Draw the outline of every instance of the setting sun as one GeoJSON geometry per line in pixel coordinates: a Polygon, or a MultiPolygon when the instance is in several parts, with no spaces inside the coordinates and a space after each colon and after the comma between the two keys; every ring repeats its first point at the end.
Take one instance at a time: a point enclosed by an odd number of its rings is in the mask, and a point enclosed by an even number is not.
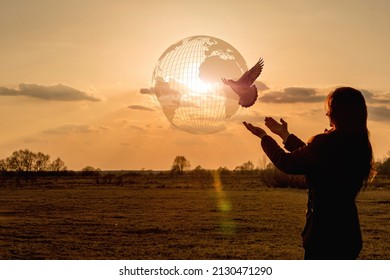
{"type": "Polygon", "coordinates": [[[191,66],[190,64],[184,73],[183,72],[184,76],[182,82],[184,84],[188,86],[189,90],[189,94],[203,94],[209,92],[212,87],[210,84],[203,81],[199,78],[199,69],[200,63],[192,63],[191,66]]]}

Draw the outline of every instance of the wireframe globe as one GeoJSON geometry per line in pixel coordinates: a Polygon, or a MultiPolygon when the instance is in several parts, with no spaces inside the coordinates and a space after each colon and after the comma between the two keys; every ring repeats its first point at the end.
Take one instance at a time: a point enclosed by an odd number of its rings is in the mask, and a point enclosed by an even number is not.
{"type": "Polygon", "coordinates": [[[195,134],[210,134],[223,130],[234,120],[238,117],[242,109],[238,103],[238,96],[227,86],[222,83],[221,78],[237,79],[248,69],[243,56],[232,46],[223,40],[209,36],[193,36],[184,39],[172,45],[159,57],[152,76],[151,87],[157,101],[161,106],[162,111],[166,118],[177,128],[195,134]]]}

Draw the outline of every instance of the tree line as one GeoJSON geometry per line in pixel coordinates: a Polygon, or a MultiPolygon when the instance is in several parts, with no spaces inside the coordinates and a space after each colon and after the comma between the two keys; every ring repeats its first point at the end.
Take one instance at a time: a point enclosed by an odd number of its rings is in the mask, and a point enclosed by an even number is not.
{"type": "Polygon", "coordinates": [[[51,161],[50,159],[50,155],[40,152],[36,153],[31,151],[28,148],[23,150],[14,151],[11,156],[4,159],[0,160],[0,171],[5,171],[28,172],[36,172],[53,171],[55,172],[64,171],[68,170],[65,164],[59,157],[51,161]]]}
{"type": "MultiPolygon", "coordinates": [[[[190,171],[191,165],[189,161],[185,156],[179,155],[181,156],[176,156],[172,164],[171,168],[171,172],[174,173],[182,173],[186,171],[190,171]]],[[[238,166],[233,170],[236,171],[252,171],[256,169],[254,164],[250,161],[248,161],[238,166]]],[[[199,165],[192,170],[195,171],[200,171],[204,169],[199,165]]],[[[225,167],[220,167],[219,170],[229,170],[225,167]]]]}
{"type": "MultiPolygon", "coordinates": [[[[34,172],[47,171],[53,171],[57,172],[68,170],[63,160],[58,157],[51,162],[50,155],[39,152],[35,153],[27,149],[22,150],[14,151],[11,156],[0,160],[0,171],[34,172]]],[[[277,169],[272,163],[264,164],[264,168],[256,167],[250,160],[240,165],[236,166],[233,170],[223,167],[218,168],[218,172],[226,172],[230,171],[247,173],[250,172],[257,172],[261,171],[269,177],[271,173],[275,177],[283,178],[283,173],[277,170],[277,169]]],[[[192,171],[190,161],[185,156],[180,155],[175,157],[171,167],[170,172],[174,174],[179,174],[190,171],[194,173],[201,174],[207,171],[198,164],[192,171]]],[[[378,175],[383,175],[390,178],[390,151],[388,157],[381,161],[375,162],[375,170],[378,175]]],[[[102,169],[87,166],[80,171],[87,172],[98,172],[102,169]]]]}
{"type": "MultiPolygon", "coordinates": [[[[252,161],[247,161],[231,170],[225,167],[221,167],[217,169],[218,172],[225,175],[231,173],[242,174],[246,176],[250,175],[259,177],[264,184],[268,187],[281,187],[304,188],[306,187],[305,178],[301,175],[290,175],[282,172],[271,163],[266,164],[262,167],[255,167],[252,161]]],[[[199,165],[192,169],[190,169],[191,165],[189,161],[183,156],[176,156],[171,167],[171,172],[175,174],[181,174],[187,172],[197,175],[205,175],[208,171],[199,165]]],[[[388,157],[380,161],[374,162],[374,174],[390,179],[390,151],[388,157]]]]}

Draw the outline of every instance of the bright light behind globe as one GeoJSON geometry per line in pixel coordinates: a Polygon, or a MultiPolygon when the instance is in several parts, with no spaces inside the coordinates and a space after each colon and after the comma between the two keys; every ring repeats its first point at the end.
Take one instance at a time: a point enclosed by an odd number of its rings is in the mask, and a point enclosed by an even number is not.
{"type": "Polygon", "coordinates": [[[158,102],[161,106],[162,111],[169,121],[176,127],[191,133],[204,134],[214,133],[222,130],[240,114],[241,108],[238,104],[238,96],[228,87],[221,82],[221,78],[239,78],[247,69],[246,62],[236,49],[224,41],[210,36],[192,36],[184,39],[172,45],[162,54],[157,63],[152,76],[152,88],[158,102]]]}
{"type": "Polygon", "coordinates": [[[186,72],[185,70],[184,72],[184,76],[181,82],[189,88],[189,94],[203,94],[209,92],[212,88],[213,85],[209,83],[202,81],[199,77],[199,70],[200,64],[196,64],[194,63],[188,67],[186,72]]]}

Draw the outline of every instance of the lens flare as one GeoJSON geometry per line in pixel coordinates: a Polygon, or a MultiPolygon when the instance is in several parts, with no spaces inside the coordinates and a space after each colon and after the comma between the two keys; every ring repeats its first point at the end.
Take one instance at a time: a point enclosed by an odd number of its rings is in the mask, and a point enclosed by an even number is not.
{"type": "Polygon", "coordinates": [[[235,231],[235,225],[234,221],[230,218],[230,213],[232,209],[232,205],[227,197],[222,185],[220,173],[219,171],[213,171],[214,188],[216,196],[218,210],[223,214],[222,219],[220,226],[224,234],[233,234],[235,231]]]}

